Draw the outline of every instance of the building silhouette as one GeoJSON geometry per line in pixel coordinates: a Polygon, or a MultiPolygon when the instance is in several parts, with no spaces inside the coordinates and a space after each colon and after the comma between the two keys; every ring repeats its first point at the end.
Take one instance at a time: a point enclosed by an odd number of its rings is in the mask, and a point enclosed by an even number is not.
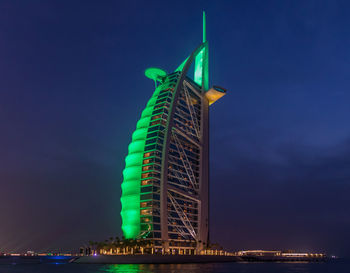
{"type": "Polygon", "coordinates": [[[216,86],[209,89],[208,68],[208,43],[206,39],[206,29],[205,16],[203,12],[203,41],[183,62],[174,72],[168,73],[158,68],[150,68],[145,71],[146,76],[154,80],[156,88],[143,111],[134,131],[125,161],[126,165],[123,172],[122,195],[121,199],[122,207],[122,231],[126,239],[144,239],[151,240],[156,250],[169,251],[175,251],[179,249],[203,249],[208,242],[209,224],[209,106],[224,95],[226,90],[216,86]],[[193,79],[188,75],[193,66],[194,75],[193,79]]]}

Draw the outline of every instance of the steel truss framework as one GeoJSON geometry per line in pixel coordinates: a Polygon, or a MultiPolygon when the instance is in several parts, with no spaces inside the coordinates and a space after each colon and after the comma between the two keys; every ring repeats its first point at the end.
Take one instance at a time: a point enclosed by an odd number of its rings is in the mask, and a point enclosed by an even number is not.
{"type": "Polygon", "coordinates": [[[208,150],[209,102],[205,94],[208,90],[208,44],[204,37],[203,42],[174,72],[157,79],[160,83],[149,101],[138,122],[130,144],[125,168],[123,172],[122,195],[122,230],[126,238],[148,238],[158,242],[158,246],[166,248],[189,241],[206,243],[208,239],[208,168],[208,150]],[[189,78],[187,74],[192,63],[194,66],[194,79],[189,78]]]}

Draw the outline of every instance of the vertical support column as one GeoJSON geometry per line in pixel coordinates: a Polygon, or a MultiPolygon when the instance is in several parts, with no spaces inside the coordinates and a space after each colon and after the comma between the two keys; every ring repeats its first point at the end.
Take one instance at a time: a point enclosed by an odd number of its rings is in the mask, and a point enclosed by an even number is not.
{"type": "MultiPolygon", "coordinates": [[[[205,95],[205,92],[209,89],[208,54],[208,41],[202,41],[205,43],[203,56],[202,67],[202,77],[201,118],[201,148],[200,171],[200,204],[199,217],[200,221],[199,226],[199,239],[203,244],[207,244],[209,241],[209,104],[208,100],[205,95]]],[[[205,13],[203,22],[205,28],[205,13]]],[[[203,245],[199,246],[200,250],[203,248],[203,245]]]]}
{"type": "MultiPolygon", "coordinates": [[[[199,191],[201,203],[200,201],[199,205],[199,234],[198,241],[202,241],[203,244],[207,244],[209,239],[209,183],[209,104],[207,99],[203,94],[202,98],[201,129],[202,139],[200,153],[201,153],[200,160],[200,174],[199,191]]],[[[201,250],[203,249],[203,245],[200,245],[198,249],[201,250]]]]}

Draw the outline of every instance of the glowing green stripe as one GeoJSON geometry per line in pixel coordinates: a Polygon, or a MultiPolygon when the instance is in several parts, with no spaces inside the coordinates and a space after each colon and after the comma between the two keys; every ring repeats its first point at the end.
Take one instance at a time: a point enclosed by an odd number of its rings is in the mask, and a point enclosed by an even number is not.
{"type": "Polygon", "coordinates": [[[187,57],[180,65],[175,71],[175,72],[180,71],[182,71],[184,66],[187,61],[189,57],[187,57]]]}
{"type": "Polygon", "coordinates": [[[202,86],[203,70],[203,60],[205,48],[204,48],[196,55],[195,60],[195,64],[194,79],[195,83],[196,83],[200,86],[202,86]]]}
{"type": "Polygon", "coordinates": [[[123,172],[122,193],[121,201],[122,207],[121,213],[122,221],[122,229],[125,238],[136,238],[140,233],[140,198],[141,178],[143,158],[148,129],[150,126],[151,117],[159,92],[162,88],[160,85],[155,91],[141,115],[141,119],[137,122],[136,129],[132,135],[132,141],[129,145],[128,150],[128,154],[125,160],[125,168],[123,172]]]}

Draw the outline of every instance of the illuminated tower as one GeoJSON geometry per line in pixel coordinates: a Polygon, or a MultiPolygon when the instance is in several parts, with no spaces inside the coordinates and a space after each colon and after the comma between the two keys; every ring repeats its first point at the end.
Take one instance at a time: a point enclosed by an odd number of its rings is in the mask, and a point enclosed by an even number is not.
{"type": "Polygon", "coordinates": [[[181,247],[201,249],[208,242],[209,203],[209,106],[224,95],[227,90],[215,86],[209,90],[208,67],[208,44],[206,37],[205,15],[203,12],[203,41],[181,65],[173,72],[169,74],[160,69],[150,68],[145,71],[146,76],[154,80],[156,88],[141,116],[132,135],[132,141],[128,148],[128,154],[125,160],[126,164],[123,174],[122,193],[121,201],[122,205],[122,229],[125,238],[143,238],[152,240],[155,248],[176,249],[181,247]],[[194,75],[193,79],[187,76],[189,69],[194,63],[194,75]]]}

